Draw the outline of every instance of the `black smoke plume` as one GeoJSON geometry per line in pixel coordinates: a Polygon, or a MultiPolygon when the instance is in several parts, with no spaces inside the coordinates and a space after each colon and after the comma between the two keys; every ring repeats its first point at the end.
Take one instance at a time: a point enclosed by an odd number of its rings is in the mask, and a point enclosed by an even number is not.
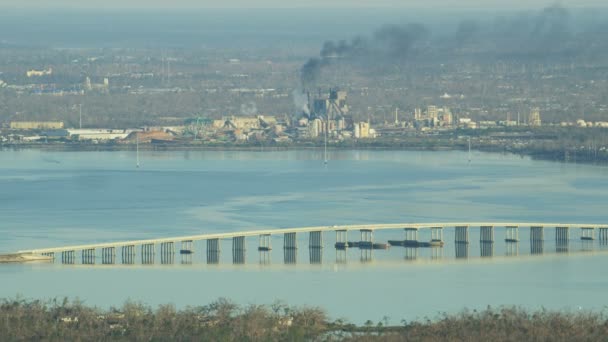
{"type": "Polygon", "coordinates": [[[427,28],[420,24],[409,24],[407,25],[387,25],[374,32],[371,37],[364,37],[360,36],[356,37],[349,42],[345,40],[337,41],[326,41],[323,46],[320,52],[320,57],[312,58],[305,63],[301,69],[302,88],[306,88],[316,83],[321,74],[322,68],[334,62],[341,61],[363,64],[363,65],[375,63],[395,63],[405,61],[418,44],[429,36],[429,32],[427,28]]]}

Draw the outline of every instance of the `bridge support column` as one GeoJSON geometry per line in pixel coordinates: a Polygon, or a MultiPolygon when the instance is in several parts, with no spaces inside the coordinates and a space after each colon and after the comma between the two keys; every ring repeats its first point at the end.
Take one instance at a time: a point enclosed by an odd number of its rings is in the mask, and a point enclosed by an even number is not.
{"type": "Polygon", "coordinates": [[[105,247],[103,248],[102,249],[102,264],[106,265],[110,265],[115,264],[115,258],[116,254],[115,247],[105,247]]]}
{"type": "Polygon", "coordinates": [[[95,264],[95,255],[96,250],[94,249],[86,249],[81,251],[82,264],[89,264],[87,265],[95,264]]]}
{"type": "Polygon", "coordinates": [[[338,250],[344,250],[348,248],[348,231],[346,230],[336,230],[336,239],[335,248],[338,250]]]}
{"type": "Polygon", "coordinates": [[[443,238],[444,236],[443,231],[443,227],[432,227],[430,228],[431,232],[431,242],[439,242],[443,244],[443,238]]]}
{"type": "Polygon", "coordinates": [[[74,264],[75,262],[75,251],[73,250],[69,251],[62,251],[61,253],[62,257],[61,255],[62,264],[74,264]]]}
{"type": "Polygon", "coordinates": [[[455,258],[468,258],[469,244],[469,226],[455,226],[455,258]]]}
{"type": "Polygon", "coordinates": [[[505,256],[515,256],[519,255],[519,226],[505,226],[505,256]]]}
{"type": "Polygon", "coordinates": [[[53,252],[49,252],[47,253],[42,253],[43,256],[46,256],[51,257],[51,261],[49,262],[54,263],[55,259],[55,253],[53,252]]]}
{"type": "Polygon", "coordinates": [[[417,244],[418,242],[418,228],[406,228],[404,229],[405,235],[405,242],[407,246],[408,241],[410,243],[417,244]]]}
{"type": "Polygon", "coordinates": [[[297,237],[296,233],[285,233],[284,236],[284,264],[296,264],[297,260],[297,247],[298,249],[297,241],[297,237]]]}
{"type": "Polygon", "coordinates": [[[219,239],[215,238],[217,239],[208,239],[207,242],[207,263],[210,264],[217,264],[219,263],[221,248],[219,239]]]}
{"type": "Polygon", "coordinates": [[[314,231],[309,233],[309,244],[310,264],[322,264],[323,248],[323,236],[321,231],[314,231]]]}
{"type": "Polygon", "coordinates": [[[293,233],[285,233],[284,236],[284,249],[296,249],[298,248],[297,241],[297,237],[295,232],[293,233]]]}
{"type": "Polygon", "coordinates": [[[493,243],[494,241],[494,227],[492,226],[481,226],[480,229],[480,242],[483,243],[493,243]]]}
{"type": "Polygon", "coordinates": [[[455,227],[455,243],[461,243],[468,244],[469,242],[469,227],[467,226],[459,226],[455,227]]]}
{"type": "Polygon", "coordinates": [[[259,245],[258,250],[261,251],[269,251],[272,249],[271,242],[271,235],[269,234],[264,234],[259,236],[259,245]]]}
{"type": "Polygon", "coordinates": [[[160,254],[161,264],[173,264],[175,261],[175,243],[173,242],[164,242],[160,243],[160,254]]]}
{"type": "Polygon", "coordinates": [[[556,249],[556,253],[567,253],[569,249],[569,244],[570,234],[569,227],[555,227],[555,237],[556,249]]]}
{"type": "Polygon", "coordinates": [[[608,228],[599,228],[599,237],[600,243],[605,244],[607,241],[608,243],[608,228]]]}
{"type": "Polygon", "coordinates": [[[145,244],[141,245],[140,250],[141,248],[141,258],[142,264],[147,265],[149,265],[154,264],[156,247],[154,243],[148,243],[150,244],[145,244]]]}
{"type": "Polygon", "coordinates": [[[243,236],[232,237],[232,248],[233,264],[244,264],[245,262],[245,249],[246,251],[245,242],[245,237],[243,236]]]}
{"type": "Polygon", "coordinates": [[[373,249],[373,231],[368,229],[361,229],[360,232],[360,238],[359,247],[362,249],[373,249]]]}
{"type": "Polygon", "coordinates": [[[580,238],[582,243],[582,250],[585,251],[589,251],[593,250],[595,237],[595,227],[581,227],[581,234],[580,238]]]}
{"type": "Polygon", "coordinates": [[[593,227],[581,227],[581,235],[580,239],[583,240],[595,240],[595,228],[593,227]]]}
{"type": "Polygon", "coordinates": [[[506,226],[505,229],[505,242],[510,243],[514,243],[519,242],[519,227],[517,226],[506,226]]]}
{"type": "Polygon", "coordinates": [[[494,226],[480,226],[480,257],[492,257],[494,253],[494,226]]]}
{"type": "Polygon", "coordinates": [[[323,236],[321,231],[314,231],[309,233],[309,247],[314,248],[323,248],[323,236]]]}
{"type": "Polygon", "coordinates": [[[192,264],[192,256],[194,252],[194,245],[192,240],[184,240],[182,241],[181,242],[180,252],[181,258],[181,263],[184,264],[192,264]]]}
{"type": "Polygon", "coordinates": [[[270,264],[271,262],[271,256],[270,251],[272,250],[271,241],[271,235],[269,234],[264,234],[259,236],[259,246],[258,248],[260,260],[260,264],[265,264],[263,265],[270,264]]]}
{"type": "Polygon", "coordinates": [[[129,245],[125,246],[122,246],[122,256],[122,264],[126,264],[130,265],[135,263],[135,256],[136,250],[135,252],[136,246],[134,245],[129,245]]]}
{"type": "Polygon", "coordinates": [[[533,226],[535,227],[530,227],[530,238],[531,254],[542,254],[544,250],[544,227],[542,226],[533,226]]]}

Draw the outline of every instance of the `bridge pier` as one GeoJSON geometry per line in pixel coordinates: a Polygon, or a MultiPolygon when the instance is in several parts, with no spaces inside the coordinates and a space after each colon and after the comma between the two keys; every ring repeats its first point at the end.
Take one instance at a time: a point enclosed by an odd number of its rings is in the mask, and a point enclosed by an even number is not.
{"type": "Polygon", "coordinates": [[[581,235],[580,239],[583,240],[595,240],[595,228],[593,227],[581,227],[581,235]]]}
{"type": "Polygon", "coordinates": [[[318,264],[322,263],[323,247],[323,236],[321,231],[313,231],[309,233],[309,244],[310,264],[318,264]]]}
{"type": "Polygon", "coordinates": [[[410,243],[417,244],[418,242],[418,228],[404,228],[405,236],[405,241],[407,245],[408,241],[410,243]]]}
{"type": "Polygon", "coordinates": [[[297,242],[297,238],[296,233],[284,233],[284,249],[297,249],[298,247],[297,242]]]}
{"type": "Polygon", "coordinates": [[[494,226],[480,226],[480,257],[493,257],[494,253],[494,226]]]}
{"type": "Polygon", "coordinates": [[[455,258],[468,258],[469,242],[469,226],[455,226],[455,258]]]}
{"type": "Polygon", "coordinates": [[[439,243],[443,244],[443,238],[444,236],[443,231],[443,227],[437,226],[439,227],[432,227],[430,228],[431,232],[431,243],[436,242],[434,243],[439,243]]]}
{"type": "Polygon", "coordinates": [[[219,239],[215,238],[216,239],[208,239],[207,242],[207,263],[210,264],[219,264],[220,255],[221,251],[221,248],[219,239]]]}
{"type": "Polygon", "coordinates": [[[348,231],[346,230],[336,230],[336,239],[335,248],[339,250],[344,250],[348,248],[348,231]]]}
{"type": "Polygon", "coordinates": [[[245,262],[245,253],[246,249],[245,242],[245,237],[243,236],[232,237],[232,254],[233,264],[244,264],[245,262]]]}
{"type": "Polygon", "coordinates": [[[530,238],[531,254],[543,254],[544,248],[544,227],[542,226],[532,226],[534,227],[530,227],[530,238]]]}
{"type": "Polygon", "coordinates": [[[70,250],[68,251],[62,251],[61,254],[61,258],[62,264],[74,264],[75,262],[75,252],[74,250],[70,250]]]}
{"type": "Polygon", "coordinates": [[[141,254],[141,261],[143,265],[149,265],[154,264],[156,245],[152,243],[147,243],[149,244],[144,244],[140,246],[141,254]]]}
{"type": "Polygon", "coordinates": [[[122,246],[122,260],[121,258],[122,264],[126,264],[130,265],[135,263],[135,250],[136,246],[134,245],[125,245],[127,246],[122,246]]]}
{"type": "Polygon", "coordinates": [[[43,256],[46,256],[51,257],[51,263],[54,263],[55,261],[55,253],[53,252],[50,252],[46,253],[42,253],[43,256]]]}
{"type": "Polygon", "coordinates": [[[360,237],[359,248],[362,249],[373,249],[373,231],[369,229],[361,229],[360,232],[360,237]]]}
{"type": "Polygon", "coordinates": [[[184,240],[182,241],[181,242],[180,252],[181,258],[181,263],[184,264],[192,264],[192,258],[194,251],[193,241],[191,240],[184,240]]]}
{"type": "Polygon", "coordinates": [[[115,247],[105,247],[103,248],[102,249],[102,264],[107,265],[111,265],[115,264],[115,260],[116,254],[115,247]]]}
{"type": "Polygon", "coordinates": [[[520,242],[519,241],[519,227],[517,226],[506,226],[505,229],[505,242],[510,243],[520,242]]]}
{"type": "Polygon", "coordinates": [[[467,226],[456,226],[455,229],[455,243],[460,244],[468,244],[469,242],[469,227],[467,226]]]}
{"type": "Polygon", "coordinates": [[[160,243],[160,258],[161,264],[165,265],[166,264],[174,264],[175,260],[175,243],[173,242],[164,242],[160,243]]]}
{"type": "Polygon", "coordinates": [[[323,235],[321,231],[313,231],[309,233],[309,247],[314,248],[323,248],[323,235]]]}
{"type": "Polygon", "coordinates": [[[297,260],[297,249],[298,247],[297,242],[297,238],[296,233],[284,233],[284,262],[286,264],[296,264],[297,260]]]}
{"type": "Polygon", "coordinates": [[[606,244],[607,241],[608,243],[608,228],[599,228],[599,238],[600,244],[606,244]]]}
{"type": "Polygon", "coordinates": [[[269,251],[272,249],[271,242],[271,235],[269,234],[264,234],[259,236],[259,245],[258,250],[261,251],[269,251]]]}
{"type": "Polygon", "coordinates": [[[555,233],[556,253],[567,253],[569,249],[569,245],[570,233],[569,227],[555,227],[555,233]]]}
{"type": "Polygon", "coordinates": [[[270,254],[272,249],[271,242],[271,234],[263,234],[259,236],[259,245],[258,249],[260,256],[260,264],[262,264],[266,265],[271,263],[271,254],[270,254]]]}
{"type": "Polygon", "coordinates": [[[494,227],[492,226],[481,226],[480,229],[480,242],[483,243],[493,243],[494,241],[494,227]]]}
{"type": "Polygon", "coordinates": [[[90,265],[95,264],[96,250],[94,249],[83,249],[85,250],[81,250],[81,254],[82,262],[83,266],[85,264],[90,265]]]}

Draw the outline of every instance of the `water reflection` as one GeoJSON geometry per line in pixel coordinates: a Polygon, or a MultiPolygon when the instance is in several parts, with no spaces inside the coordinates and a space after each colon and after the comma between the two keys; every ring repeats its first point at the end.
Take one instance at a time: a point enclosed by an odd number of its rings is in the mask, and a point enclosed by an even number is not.
{"type": "Polygon", "coordinates": [[[341,248],[336,248],[336,263],[345,264],[347,263],[347,249],[345,248],[339,249],[341,248]]]}
{"type": "Polygon", "coordinates": [[[431,247],[431,259],[437,260],[438,259],[442,259],[444,255],[443,253],[444,251],[443,247],[431,247]]]}
{"type": "Polygon", "coordinates": [[[519,254],[519,242],[506,242],[505,251],[505,255],[508,256],[518,256],[519,254]]]}
{"type": "Polygon", "coordinates": [[[296,264],[297,262],[297,249],[293,248],[284,248],[284,263],[287,264],[296,264]]]}
{"type": "Polygon", "coordinates": [[[369,262],[373,261],[373,248],[360,248],[360,261],[363,262],[369,262]]]}
{"type": "Polygon", "coordinates": [[[405,257],[404,255],[405,260],[414,260],[418,259],[418,248],[416,247],[404,247],[405,253],[405,257]]]}
{"type": "Polygon", "coordinates": [[[566,241],[561,240],[563,241],[556,241],[556,253],[568,253],[569,251],[569,243],[566,239],[566,241]]]}
{"type": "Polygon", "coordinates": [[[323,248],[321,247],[311,247],[313,246],[309,247],[310,260],[310,264],[320,264],[322,263],[323,255],[323,248]]]}
{"type": "Polygon", "coordinates": [[[460,259],[464,259],[468,258],[469,254],[469,243],[467,242],[456,242],[455,245],[455,258],[460,259]]]}
{"type": "Polygon", "coordinates": [[[480,256],[483,257],[493,257],[494,255],[494,242],[488,241],[481,241],[480,244],[480,256]]]}
{"type": "Polygon", "coordinates": [[[208,250],[207,253],[207,264],[219,264],[220,260],[220,251],[218,250],[208,250]]]}
{"type": "Polygon", "coordinates": [[[259,263],[262,265],[270,265],[271,263],[271,251],[269,250],[260,250],[259,253],[259,263]]]}
{"type": "Polygon", "coordinates": [[[532,240],[530,243],[530,253],[533,255],[542,255],[544,251],[544,240],[532,240]]]}

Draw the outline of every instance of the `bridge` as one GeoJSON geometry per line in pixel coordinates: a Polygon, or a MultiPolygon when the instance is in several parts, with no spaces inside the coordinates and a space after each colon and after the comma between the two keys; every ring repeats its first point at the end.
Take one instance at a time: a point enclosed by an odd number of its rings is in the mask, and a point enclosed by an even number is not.
{"type": "Polygon", "coordinates": [[[268,258],[272,249],[271,236],[282,235],[285,263],[295,263],[298,246],[298,234],[308,234],[308,246],[311,264],[321,260],[321,251],[325,246],[323,237],[325,233],[335,233],[335,249],[343,252],[349,248],[358,248],[362,250],[362,261],[365,253],[371,260],[371,249],[385,249],[391,246],[406,248],[406,257],[416,258],[419,248],[427,247],[439,252],[444,246],[444,230],[453,229],[456,257],[468,257],[470,240],[469,233],[471,229],[478,230],[480,249],[480,256],[492,256],[494,252],[495,234],[496,228],[500,228],[503,232],[507,252],[518,253],[520,228],[529,228],[531,254],[542,254],[545,238],[545,229],[552,228],[554,232],[556,251],[567,251],[571,236],[571,231],[577,231],[579,239],[592,244],[598,238],[601,244],[608,244],[608,224],[587,223],[507,222],[442,222],[440,223],[402,223],[322,226],[244,231],[125,241],[45,248],[19,251],[12,255],[31,256],[41,256],[54,261],[60,255],[62,264],[78,264],[76,253],[80,252],[80,260],[82,264],[94,265],[99,262],[105,265],[121,264],[128,265],[139,263],[144,264],[155,264],[158,260],[162,264],[174,264],[176,254],[181,255],[182,263],[191,263],[197,242],[202,242],[201,251],[206,243],[207,264],[219,264],[222,240],[232,240],[233,264],[244,263],[247,237],[258,237],[261,262],[263,257],[268,258]],[[388,243],[374,243],[373,233],[380,230],[401,230],[403,235],[395,234],[395,240],[388,240],[388,243]],[[419,240],[419,230],[430,230],[430,239],[426,241],[419,240]],[[349,241],[348,233],[353,231],[360,233],[360,240],[349,241]],[[154,259],[158,252],[160,260],[154,259]],[[179,248],[176,253],[176,247],[179,243],[179,248]]]}

